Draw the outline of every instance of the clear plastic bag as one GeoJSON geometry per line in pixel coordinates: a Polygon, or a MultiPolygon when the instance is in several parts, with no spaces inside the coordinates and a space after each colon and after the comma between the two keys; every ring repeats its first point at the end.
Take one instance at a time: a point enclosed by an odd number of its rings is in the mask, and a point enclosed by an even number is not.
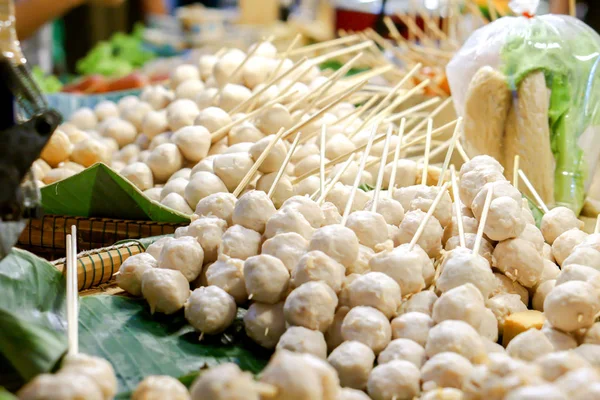
{"type": "MultiPolygon", "coordinates": [[[[550,14],[536,17],[507,17],[501,18],[475,31],[447,66],[447,75],[457,113],[467,119],[470,84],[480,69],[487,66],[504,75],[510,95],[510,107],[517,108],[518,102],[526,101],[519,96],[521,83],[529,76],[538,72],[543,72],[548,93],[548,103],[547,116],[554,172],[553,197],[551,203],[568,206],[578,213],[582,208],[586,191],[591,183],[592,174],[600,154],[600,145],[595,141],[600,125],[600,36],[583,22],[571,17],[550,14]]],[[[529,15],[537,6],[538,0],[510,2],[514,10],[529,15]]],[[[507,154],[504,160],[500,160],[508,168],[512,163],[507,154]]],[[[523,121],[527,121],[528,115],[516,115],[523,121]]],[[[520,135],[527,136],[528,132],[524,130],[520,135]]],[[[508,152],[504,147],[499,152],[508,152]]],[[[535,176],[536,170],[528,173],[535,176]]]]}

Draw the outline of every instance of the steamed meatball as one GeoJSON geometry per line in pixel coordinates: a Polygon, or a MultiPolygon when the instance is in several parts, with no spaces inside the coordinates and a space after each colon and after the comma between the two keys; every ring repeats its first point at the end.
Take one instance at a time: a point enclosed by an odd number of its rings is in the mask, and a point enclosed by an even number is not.
{"type": "Polygon", "coordinates": [[[216,286],[207,286],[196,289],[192,292],[185,305],[185,318],[194,328],[200,332],[211,335],[221,333],[231,325],[235,318],[237,308],[234,299],[224,290],[216,286]]]}
{"type": "Polygon", "coordinates": [[[214,193],[202,198],[197,204],[195,211],[196,214],[200,216],[214,216],[226,221],[228,225],[233,225],[232,218],[233,212],[237,199],[232,194],[224,192],[219,193],[214,193]]]}
{"type": "MultiPolygon", "coordinates": [[[[417,243],[431,258],[437,258],[439,255],[442,247],[441,242],[443,231],[442,227],[439,222],[435,217],[431,216],[427,222],[424,230],[417,243]]],[[[400,231],[394,241],[397,245],[411,242],[419,226],[425,217],[426,213],[420,210],[406,212],[405,216],[400,225],[400,231]]]]}
{"type": "Polygon", "coordinates": [[[563,233],[574,228],[581,229],[583,226],[583,222],[579,220],[572,210],[565,207],[556,207],[543,216],[541,224],[541,230],[547,243],[552,245],[555,239],[559,237],[563,233]]]}
{"type": "Polygon", "coordinates": [[[498,244],[495,249],[493,255],[493,265],[510,278],[517,281],[525,287],[533,287],[540,279],[544,266],[542,257],[531,242],[521,239],[509,239],[498,244]]]}
{"type": "Polygon", "coordinates": [[[239,198],[234,208],[232,218],[233,223],[252,229],[260,233],[264,232],[266,224],[269,219],[276,211],[274,205],[265,192],[253,190],[246,193],[239,198]]]}
{"type": "Polygon", "coordinates": [[[321,281],[330,286],[332,290],[336,293],[340,292],[345,275],[345,267],[321,251],[309,251],[300,258],[297,264],[293,269],[291,275],[291,283],[293,287],[297,287],[307,282],[314,281],[321,281]]]}
{"type": "Polygon", "coordinates": [[[119,273],[116,277],[117,285],[121,288],[134,296],[141,296],[142,293],[141,288],[142,277],[145,271],[151,268],[156,268],[158,265],[156,260],[152,255],[145,253],[134,255],[125,260],[119,269],[119,273]]]}
{"type": "Polygon", "coordinates": [[[308,248],[308,241],[300,235],[294,232],[287,232],[278,234],[267,240],[262,245],[262,254],[266,254],[274,256],[281,260],[290,272],[294,269],[308,248]]]}
{"type": "Polygon", "coordinates": [[[343,387],[347,387],[362,390],[366,388],[369,375],[372,370],[375,359],[375,355],[369,346],[357,341],[346,341],[332,351],[327,360],[336,370],[340,379],[340,383],[343,387]]]}
{"type": "Polygon", "coordinates": [[[177,270],[158,268],[154,268],[146,270],[142,277],[142,294],[149,304],[151,313],[158,312],[166,314],[172,314],[180,310],[190,295],[189,282],[183,274],[177,270]]]}
{"type": "Polygon", "coordinates": [[[244,316],[244,320],[245,332],[251,339],[264,348],[271,349],[275,348],[280,338],[286,330],[286,325],[283,311],[284,303],[282,302],[273,305],[255,302],[250,305],[247,312],[244,316]]]}
{"type": "Polygon", "coordinates": [[[317,281],[318,282],[308,282],[295,289],[290,293],[285,302],[284,309],[285,319],[290,325],[301,326],[310,329],[319,330],[324,333],[333,321],[335,311],[338,301],[336,294],[326,283],[317,281]]]}
{"type": "Polygon", "coordinates": [[[364,306],[359,306],[351,309],[345,317],[342,324],[341,333],[344,340],[354,340],[365,344],[371,348],[375,354],[379,353],[388,345],[391,340],[391,329],[389,321],[385,315],[380,311],[372,307],[364,306]]]}
{"type": "Polygon", "coordinates": [[[420,391],[420,381],[421,375],[419,369],[409,362],[401,360],[397,360],[375,367],[371,373],[368,380],[367,390],[371,398],[375,400],[408,400],[412,399],[418,395],[420,391]]]}
{"type": "Polygon", "coordinates": [[[408,243],[397,247],[391,251],[380,252],[373,256],[369,262],[369,266],[372,271],[380,272],[384,273],[394,279],[400,287],[403,295],[418,293],[426,286],[425,278],[433,277],[433,265],[427,254],[417,245],[410,251],[408,243]]]}
{"type": "Polygon", "coordinates": [[[290,274],[281,260],[270,255],[262,254],[247,259],[244,263],[243,271],[246,290],[253,300],[270,304],[274,304],[282,300],[287,291],[290,278],[290,274]]]}
{"type": "Polygon", "coordinates": [[[355,233],[350,229],[341,225],[330,225],[317,229],[314,233],[310,241],[309,250],[318,250],[322,251],[346,267],[350,267],[356,260],[358,256],[359,246],[359,242],[355,233]]]}
{"type": "Polygon", "coordinates": [[[445,256],[441,266],[442,271],[435,285],[440,291],[445,292],[464,284],[470,283],[479,289],[484,298],[488,297],[496,287],[497,284],[489,264],[483,257],[474,254],[471,250],[463,248],[457,248],[445,256]]]}
{"type": "Polygon", "coordinates": [[[370,272],[360,276],[356,279],[348,286],[349,302],[351,307],[364,306],[369,306],[377,309],[383,313],[387,318],[393,318],[397,314],[401,301],[401,293],[400,286],[391,278],[387,275],[380,272],[370,272]]]}
{"type": "Polygon", "coordinates": [[[243,227],[239,225],[233,225],[224,233],[219,249],[219,255],[223,254],[227,256],[244,260],[260,253],[261,235],[255,231],[243,227]]]}
{"type": "Polygon", "coordinates": [[[350,214],[347,221],[347,227],[354,231],[358,239],[360,244],[364,245],[373,249],[377,245],[386,241],[388,236],[387,233],[387,225],[385,220],[381,214],[370,212],[372,211],[357,211],[350,214]]]}

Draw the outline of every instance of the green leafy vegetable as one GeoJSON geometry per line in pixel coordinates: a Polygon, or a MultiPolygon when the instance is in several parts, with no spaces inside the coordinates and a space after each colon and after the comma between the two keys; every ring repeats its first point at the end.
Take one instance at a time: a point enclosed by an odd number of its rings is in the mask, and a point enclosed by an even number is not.
{"type": "Polygon", "coordinates": [[[0,291],[2,300],[0,304],[0,366],[2,385],[8,386],[4,378],[16,379],[17,374],[22,379],[21,383],[29,380],[38,374],[52,371],[66,350],[67,344],[65,333],[65,282],[61,273],[47,261],[25,251],[13,249],[11,253],[0,262],[0,291]]]}
{"type": "Polygon", "coordinates": [[[18,400],[16,396],[13,395],[7,391],[3,388],[0,387],[0,400],[18,400]]]}
{"type": "Polygon", "coordinates": [[[132,220],[147,220],[160,222],[181,223],[189,222],[189,217],[176,211],[167,208],[156,202],[149,199],[134,185],[104,164],[99,163],[90,167],[80,173],[66,179],[47,186],[41,189],[42,205],[45,213],[59,215],[112,218],[132,220]]]}
{"type": "Polygon", "coordinates": [[[48,94],[53,93],[60,92],[63,86],[60,80],[56,76],[52,75],[46,75],[44,71],[38,65],[34,65],[31,72],[34,80],[37,84],[42,92],[48,94]]]}
{"type": "Polygon", "coordinates": [[[166,316],[157,314],[151,315],[145,300],[114,296],[101,295],[81,298],[80,308],[80,351],[106,358],[114,366],[119,385],[119,398],[125,398],[145,376],[160,374],[176,377],[189,384],[201,368],[225,362],[236,362],[242,369],[255,373],[262,371],[271,354],[260,348],[244,335],[242,319],[245,310],[239,310],[236,323],[222,335],[205,337],[199,342],[199,335],[186,321],[182,313],[166,316]]]}
{"type": "Polygon", "coordinates": [[[557,204],[569,206],[578,214],[583,205],[585,193],[584,183],[587,173],[583,150],[578,147],[578,138],[589,126],[600,124],[600,91],[597,86],[600,82],[600,76],[595,70],[597,61],[600,56],[600,38],[592,29],[577,21],[551,15],[539,17],[528,21],[528,25],[512,33],[502,50],[503,69],[512,90],[516,89],[522,80],[530,73],[542,70],[545,75],[547,86],[551,91],[549,111],[549,122],[551,133],[551,145],[556,163],[555,176],[555,197],[557,204]]]}
{"type": "Polygon", "coordinates": [[[364,183],[360,185],[359,184],[358,188],[365,192],[368,192],[374,190],[374,187],[366,183],[364,183]]]}

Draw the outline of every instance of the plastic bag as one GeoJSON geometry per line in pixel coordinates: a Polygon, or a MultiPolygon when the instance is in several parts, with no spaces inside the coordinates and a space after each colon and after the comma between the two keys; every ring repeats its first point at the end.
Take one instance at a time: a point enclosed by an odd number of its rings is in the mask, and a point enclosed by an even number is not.
{"type": "MultiPolygon", "coordinates": [[[[480,124],[486,130],[490,126],[502,126],[502,121],[497,121],[493,115],[470,115],[469,95],[476,91],[469,84],[478,85],[479,81],[473,79],[483,67],[490,67],[504,76],[510,97],[508,110],[500,109],[506,93],[496,99],[491,98],[481,99],[482,103],[489,102],[488,114],[506,112],[505,132],[497,132],[498,137],[485,139],[491,143],[485,143],[497,151],[499,155],[493,154],[505,165],[507,175],[511,176],[514,155],[506,144],[511,113],[522,124],[516,146],[524,147],[520,166],[530,164],[529,169],[523,168],[538,190],[543,184],[545,169],[553,169],[552,193],[544,199],[551,204],[568,206],[576,212],[580,211],[583,205],[585,194],[591,183],[591,177],[600,153],[600,146],[593,143],[600,126],[600,36],[583,22],[568,16],[544,15],[537,17],[507,17],[501,18],[475,31],[447,66],[447,74],[457,113],[465,118],[465,134],[468,143],[468,119],[477,118],[487,119],[488,126],[480,124]],[[535,103],[528,108],[522,92],[522,83],[538,72],[543,73],[547,90],[538,90],[531,96],[538,96],[538,102],[547,94],[547,115],[549,139],[541,138],[533,143],[530,136],[540,125],[529,121],[540,121],[540,115],[532,117],[522,110],[535,109],[535,103]],[[551,167],[536,158],[538,153],[542,159],[549,145],[553,159],[551,167]]],[[[528,14],[537,7],[537,0],[526,2],[520,1],[514,2],[520,12],[528,14]]],[[[482,153],[481,149],[466,143],[473,153],[482,153]]],[[[484,140],[472,133],[476,142],[484,140]]]]}

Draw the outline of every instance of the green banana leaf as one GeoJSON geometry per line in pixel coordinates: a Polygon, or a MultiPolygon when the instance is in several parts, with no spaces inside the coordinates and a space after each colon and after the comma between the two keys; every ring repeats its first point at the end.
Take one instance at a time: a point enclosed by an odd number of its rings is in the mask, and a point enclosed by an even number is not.
{"type": "Polygon", "coordinates": [[[0,384],[11,389],[41,373],[52,371],[67,349],[67,342],[65,334],[65,282],[61,273],[47,261],[25,251],[13,249],[11,253],[0,262],[0,384]]]}
{"type": "Polygon", "coordinates": [[[18,400],[16,396],[13,395],[5,389],[1,387],[0,388],[0,400],[18,400]]]}
{"type": "Polygon", "coordinates": [[[137,187],[104,164],[98,163],[75,175],[66,179],[41,188],[42,204],[45,213],[49,214],[88,217],[110,218],[130,220],[141,220],[174,223],[185,223],[190,221],[188,216],[166,207],[146,197],[137,187]]]}
{"type": "Polygon", "coordinates": [[[117,398],[127,398],[141,380],[150,375],[168,375],[179,378],[188,385],[201,368],[225,362],[236,362],[242,369],[255,373],[261,372],[270,357],[270,352],[260,348],[244,335],[242,318],[245,310],[241,309],[233,326],[222,335],[206,336],[200,342],[199,335],[186,321],[182,312],[169,316],[149,313],[149,308],[144,300],[119,296],[99,295],[82,298],[80,303],[79,330],[79,341],[80,351],[102,357],[110,361],[115,369],[119,385],[117,398]]]}

